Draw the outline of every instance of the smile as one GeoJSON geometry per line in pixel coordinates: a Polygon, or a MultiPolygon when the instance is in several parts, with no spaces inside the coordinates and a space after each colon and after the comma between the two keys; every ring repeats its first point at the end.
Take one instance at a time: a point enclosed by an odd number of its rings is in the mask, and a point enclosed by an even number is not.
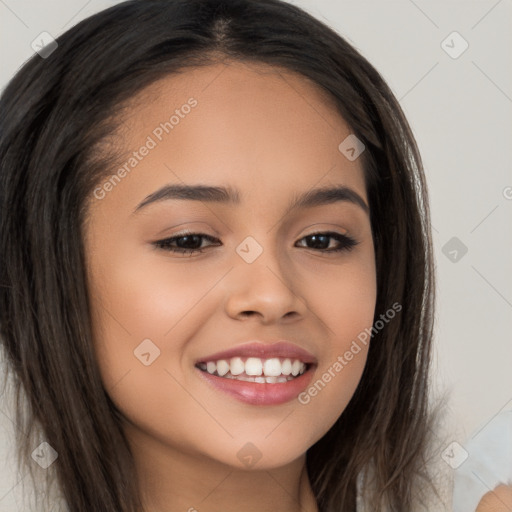
{"type": "Polygon", "coordinates": [[[199,363],[197,366],[200,370],[219,377],[247,382],[254,382],[260,384],[268,384],[285,383],[292,380],[305,372],[307,368],[307,364],[298,359],[282,358],[273,358],[265,359],[253,357],[244,358],[240,357],[234,357],[228,360],[224,359],[199,363]]]}
{"type": "Polygon", "coordinates": [[[228,350],[209,355],[195,361],[195,367],[199,376],[211,388],[242,402],[252,405],[279,405],[294,400],[310,383],[318,363],[316,359],[311,353],[295,344],[283,340],[275,343],[265,343],[255,340],[234,347],[228,350]]]}

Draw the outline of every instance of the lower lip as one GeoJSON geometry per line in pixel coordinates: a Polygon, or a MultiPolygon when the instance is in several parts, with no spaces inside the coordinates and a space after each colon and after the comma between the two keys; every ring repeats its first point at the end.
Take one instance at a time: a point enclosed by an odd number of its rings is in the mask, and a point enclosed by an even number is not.
{"type": "Polygon", "coordinates": [[[276,405],[288,402],[296,398],[309,384],[312,378],[314,368],[310,367],[307,371],[292,380],[282,383],[259,383],[242,381],[234,379],[219,377],[198,369],[203,379],[216,388],[232,396],[240,401],[253,405],[276,405]]]}

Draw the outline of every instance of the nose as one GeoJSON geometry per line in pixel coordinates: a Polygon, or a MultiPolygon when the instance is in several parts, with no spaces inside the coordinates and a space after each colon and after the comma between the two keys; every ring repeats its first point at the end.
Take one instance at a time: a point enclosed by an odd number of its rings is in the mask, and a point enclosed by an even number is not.
{"type": "Polygon", "coordinates": [[[262,255],[253,263],[239,262],[236,268],[230,274],[228,286],[229,290],[225,306],[226,312],[233,319],[241,320],[251,317],[258,317],[261,324],[267,325],[275,323],[296,321],[304,316],[307,307],[305,301],[299,294],[297,288],[297,277],[293,275],[293,270],[277,257],[273,257],[265,250],[262,255]]]}

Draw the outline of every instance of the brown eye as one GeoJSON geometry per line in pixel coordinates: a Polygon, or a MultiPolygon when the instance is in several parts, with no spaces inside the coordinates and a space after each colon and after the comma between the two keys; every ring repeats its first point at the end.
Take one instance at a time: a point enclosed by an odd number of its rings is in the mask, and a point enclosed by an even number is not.
{"type": "Polygon", "coordinates": [[[305,240],[309,241],[307,249],[308,248],[325,252],[337,252],[351,249],[359,243],[346,235],[334,232],[326,232],[324,233],[316,233],[308,235],[300,240],[305,240]],[[329,249],[330,244],[332,239],[336,240],[338,244],[337,247],[329,249]]]}
{"type": "MultiPolygon", "coordinates": [[[[203,241],[206,240],[218,246],[218,239],[202,233],[183,233],[178,235],[155,242],[154,245],[160,249],[170,252],[182,254],[186,254],[203,253],[208,246],[202,246],[203,241]]],[[[324,233],[314,233],[302,238],[300,241],[306,241],[306,247],[302,247],[326,253],[333,253],[343,251],[348,251],[359,243],[346,235],[334,232],[326,232],[324,233]],[[337,242],[337,246],[333,248],[329,248],[333,239],[337,242]]]]}
{"type": "Polygon", "coordinates": [[[154,245],[159,248],[168,251],[178,253],[186,253],[191,254],[199,252],[204,252],[205,247],[202,247],[203,239],[212,242],[218,241],[215,238],[205,234],[199,233],[184,233],[179,235],[155,242],[154,245]]]}

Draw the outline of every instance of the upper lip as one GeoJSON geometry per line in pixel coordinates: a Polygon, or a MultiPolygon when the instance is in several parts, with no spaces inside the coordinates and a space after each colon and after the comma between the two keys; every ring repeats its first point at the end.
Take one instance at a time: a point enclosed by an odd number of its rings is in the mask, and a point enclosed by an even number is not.
{"type": "Polygon", "coordinates": [[[316,364],[317,360],[311,353],[291,342],[283,340],[273,343],[264,342],[257,340],[252,340],[238,345],[230,349],[212,354],[197,360],[195,364],[211,361],[217,361],[222,359],[226,360],[235,357],[255,357],[263,359],[278,358],[282,358],[297,359],[305,363],[312,363],[316,364]]]}

